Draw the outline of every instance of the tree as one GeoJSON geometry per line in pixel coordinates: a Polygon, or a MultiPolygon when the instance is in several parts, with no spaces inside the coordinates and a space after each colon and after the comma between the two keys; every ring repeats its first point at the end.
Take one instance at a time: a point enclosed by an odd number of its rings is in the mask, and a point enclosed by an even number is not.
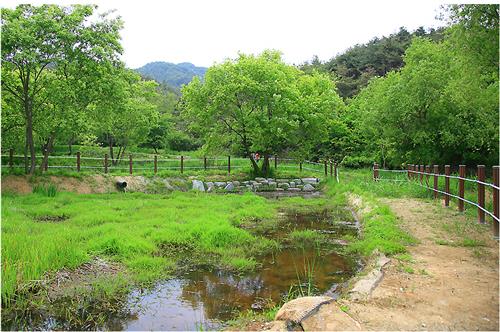
{"type": "Polygon", "coordinates": [[[51,86],[58,85],[53,81],[61,78],[61,76],[49,74],[56,70],[62,71],[64,67],[69,65],[80,68],[93,64],[101,64],[107,62],[118,62],[118,56],[121,51],[119,31],[122,25],[120,18],[109,19],[104,14],[91,22],[91,18],[97,6],[77,5],[66,7],[51,5],[34,6],[30,5],[20,5],[14,9],[3,8],[1,13],[2,29],[2,76],[9,76],[8,80],[2,80],[2,92],[11,94],[18,100],[25,123],[25,166],[27,172],[33,173],[35,169],[34,119],[43,109],[42,105],[51,104],[52,92],[47,91],[51,86]],[[30,160],[28,164],[28,154],[30,160]]]}
{"type": "Polygon", "coordinates": [[[181,103],[183,115],[192,121],[191,129],[200,132],[205,141],[205,148],[210,151],[232,151],[248,157],[256,174],[269,174],[269,159],[271,155],[287,153],[306,157],[317,142],[327,139],[327,125],[330,119],[343,105],[335,90],[335,86],[328,76],[316,72],[308,76],[296,68],[285,64],[281,59],[281,55],[275,51],[266,51],[258,56],[241,54],[237,60],[229,60],[208,69],[203,82],[196,78],[182,89],[181,103]],[[258,152],[264,157],[261,168],[252,157],[252,152],[258,152]]]}
{"type": "Polygon", "coordinates": [[[99,119],[96,130],[98,134],[104,136],[109,149],[109,154],[113,165],[117,165],[123,157],[127,147],[139,145],[147,139],[150,129],[155,127],[158,123],[159,114],[158,111],[158,105],[154,102],[158,99],[157,90],[157,83],[153,81],[142,80],[139,74],[131,70],[123,68],[118,68],[111,74],[113,79],[106,79],[107,84],[103,88],[102,97],[98,102],[93,105],[94,116],[99,119]],[[114,146],[119,148],[118,153],[114,155],[114,146]]]}

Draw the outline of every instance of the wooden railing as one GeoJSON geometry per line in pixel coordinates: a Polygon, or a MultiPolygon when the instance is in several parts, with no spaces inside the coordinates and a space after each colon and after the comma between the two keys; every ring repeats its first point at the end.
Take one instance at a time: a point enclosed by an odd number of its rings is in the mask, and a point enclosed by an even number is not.
{"type": "Polygon", "coordinates": [[[492,217],[493,233],[498,240],[500,218],[499,213],[499,175],[499,166],[492,166],[492,183],[485,182],[485,165],[477,165],[477,179],[466,178],[466,165],[459,165],[458,172],[458,176],[451,175],[451,169],[450,165],[444,165],[444,174],[440,174],[440,165],[418,165],[412,164],[408,165],[406,170],[392,170],[380,169],[377,163],[374,163],[373,170],[373,177],[375,181],[386,180],[393,180],[380,178],[380,172],[394,172],[406,174],[405,179],[397,179],[397,181],[409,181],[434,192],[433,198],[438,199],[440,194],[443,194],[444,205],[449,207],[450,198],[456,198],[459,212],[463,212],[465,202],[478,208],[478,222],[485,225],[485,215],[492,217]],[[477,187],[477,202],[469,200],[465,198],[465,182],[475,183],[477,187]],[[485,206],[485,187],[491,188],[492,194],[493,211],[489,211],[485,206]],[[458,180],[458,193],[454,194],[450,192],[450,180],[458,180]],[[440,190],[439,185],[439,178],[444,178],[444,190],[440,190]],[[432,186],[428,181],[432,178],[432,186]]]}

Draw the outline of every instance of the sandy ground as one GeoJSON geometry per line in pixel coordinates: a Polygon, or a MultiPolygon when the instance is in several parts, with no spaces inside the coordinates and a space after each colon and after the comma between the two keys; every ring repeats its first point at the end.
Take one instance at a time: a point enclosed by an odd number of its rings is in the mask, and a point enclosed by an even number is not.
{"type": "Polygon", "coordinates": [[[348,306],[348,314],[361,325],[362,330],[499,330],[498,242],[493,240],[488,226],[479,226],[474,219],[460,214],[453,208],[445,208],[436,203],[404,199],[384,200],[401,220],[401,226],[421,242],[417,245],[408,248],[414,261],[408,262],[393,259],[385,269],[385,277],[372,294],[371,299],[361,302],[342,300],[338,304],[348,306]],[[459,245],[464,237],[480,241],[481,246],[465,247],[459,245]]]}

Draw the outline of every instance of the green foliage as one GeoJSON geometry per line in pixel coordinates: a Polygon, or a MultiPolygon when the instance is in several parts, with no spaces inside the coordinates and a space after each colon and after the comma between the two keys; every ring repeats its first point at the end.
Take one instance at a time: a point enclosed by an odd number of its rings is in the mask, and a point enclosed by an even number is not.
{"type": "Polygon", "coordinates": [[[53,184],[43,185],[45,184],[39,184],[41,185],[36,185],[34,186],[32,191],[33,193],[43,195],[49,197],[55,197],[57,194],[57,187],[53,184]]]}
{"type": "Polygon", "coordinates": [[[209,68],[203,82],[196,78],[182,89],[183,96],[181,102],[184,116],[192,122],[191,129],[197,132],[204,138],[206,151],[233,152],[249,157],[252,152],[258,152],[263,156],[262,165],[253,164],[256,173],[262,172],[267,174],[269,170],[269,155],[282,154],[286,151],[304,158],[310,153],[313,146],[327,137],[327,126],[344,105],[336,93],[334,84],[327,76],[317,73],[306,75],[294,67],[285,64],[281,59],[281,55],[274,51],[266,51],[258,56],[240,54],[239,59],[227,61],[209,68]]]}
{"type": "Polygon", "coordinates": [[[368,83],[372,78],[385,75],[389,72],[403,67],[403,56],[413,37],[426,37],[435,40],[442,40],[442,29],[436,30],[432,28],[427,31],[422,27],[420,27],[412,33],[408,32],[404,27],[401,27],[398,32],[381,38],[374,38],[366,44],[358,44],[350,48],[342,54],[338,55],[323,63],[316,57],[310,62],[305,62],[300,68],[307,72],[314,70],[318,70],[331,73],[337,80],[337,86],[340,96],[346,99],[355,97],[368,83]]]}
{"type": "MultiPolygon", "coordinates": [[[[497,64],[494,68],[478,61],[478,50],[465,48],[457,35],[465,33],[480,38],[490,33],[498,35],[498,24],[493,27],[489,24],[470,27],[461,23],[449,28],[447,38],[439,44],[424,38],[415,38],[404,56],[405,66],[398,72],[391,72],[386,77],[374,79],[349,105],[350,111],[353,115],[354,136],[362,137],[365,149],[374,160],[380,161],[383,165],[399,166],[405,163],[415,162],[457,164],[494,164],[498,156],[498,75],[497,64]]],[[[487,37],[482,41],[497,50],[495,55],[485,52],[482,57],[490,54],[489,62],[498,64],[498,40],[492,45],[487,37]]]]}

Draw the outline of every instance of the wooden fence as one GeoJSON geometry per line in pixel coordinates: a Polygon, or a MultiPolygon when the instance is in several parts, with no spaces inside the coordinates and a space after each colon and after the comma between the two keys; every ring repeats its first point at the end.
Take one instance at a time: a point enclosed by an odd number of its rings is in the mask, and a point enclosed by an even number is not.
{"type": "MultiPolygon", "coordinates": [[[[79,171],[88,170],[95,172],[100,172],[109,173],[113,170],[127,171],[131,175],[140,171],[148,171],[157,174],[159,170],[172,170],[180,172],[181,174],[188,170],[202,170],[204,171],[216,169],[221,170],[226,170],[229,175],[235,169],[247,168],[251,167],[250,159],[246,158],[234,157],[230,156],[224,157],[210,157],[196,158],[181,156],[174,158],[162,158],[157,155],[149,159],[135,159],[131,153],[127,159],[120,161],[127,163],[127,165],[113,164],[107,153],[102,157],[83,157],[79,151],[75,156],[49,156],[47,163],[42,171],[48,171],[48,169],[66,169],[79,171]]],[[[296,169],[300,172],[306,170],[319,173],[323,173],[327,177],[329,170],[330,176],[338,178],[338,163],[330,160],[325,160],[320,163],[306,160],[301,161],[294,159],[273,156],[270,161],[271,166],[273,163],[275,169],[281,168],[296,169]]],[[[11,148],[8,155],[2,155],[2,166],[7,162],[10,169],[17,168],[24,168],[24,155],[14,155],[13,150],[11,148]]],[[[37,160],[42,160],[43,156],[37,156],[37,160]]]]}
{"type": "MultiPolygon", "coordinates": [[[[478,222],[485,225],[485,215],[489,215],[492,219],[493,231],[494,236],[498,239],[499,235],[500,212],[499,209],[499,189],[499,180],[500,166],[492,166],[492,183],[485,182],[485,165],[477,165],[477,179],[471,179],[466,177],[466,165],[459,165],[458,172],[458,176],[451,175],[451,169],[450,165],[444,165],[444,174],[440,173],[440,165],[418,165],[412,164],[408,165],[406,170],[390,170],[380,169],[377,163],[374,163],[373,170],[373,177],[375,181],[381,180],[380,176],[380,172],[396,172],[405,174],[405,180],[409,181],[430,190],[434,193],[434,199],[438,199],[441,193],[443,196],[445,206],[449,206],[450,198],[456,198],[459,212],[464,212],[464,202],[477,207],[478,222]],[[477,202],[472,201],[465,198],[465,182],[474,183],[477,187],[477,202]],[[485,208],[485,187],[491,188],[492,192],[493,211],[490,211],[485,208]],[[450,192],[450,179],[458,180],[458,192],[456,195],[450,192]],[[439,177],[444,178],[444,190],[440,190],[439,185],[439,177]],[[432,187],[429,183],[430,178],[432,178],[432,187]]],[[[402,182],[402,179],[397,180],[402,182]]]]}

